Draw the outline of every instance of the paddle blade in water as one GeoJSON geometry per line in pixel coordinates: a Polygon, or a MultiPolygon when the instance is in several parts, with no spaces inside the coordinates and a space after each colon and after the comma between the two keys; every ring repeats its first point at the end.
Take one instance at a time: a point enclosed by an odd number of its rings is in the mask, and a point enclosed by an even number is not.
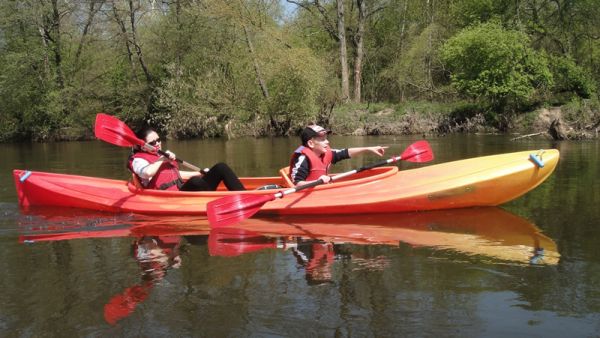
{"type": "Polygon", "coordinates": [[[232,225],[250,217],[260,210],[260,209],[265,203],[275,199],[275,195],[257,195],[239,194],[221,198],[210,202],[207,205],[207,213],[210,226],[214,228],[232,225]]]}
{"type": "Polygon", "coordinates": [[[427,141],[421,140],[414,143],[407,147],[407,148],[402,154],[400,159],[411,162],[427,162],[433,160],[434,156],[430,146],[427,141]]]}
{"type": "Polygon", "coordinates": [[[144,141],[138,139],[130,128],[124,123],[115,117],[102,113],[96,115],[95,130],[95,136],[102,140],[115,145],[126,147],[130,147],[136,145],[144,146],[144,141]]]}

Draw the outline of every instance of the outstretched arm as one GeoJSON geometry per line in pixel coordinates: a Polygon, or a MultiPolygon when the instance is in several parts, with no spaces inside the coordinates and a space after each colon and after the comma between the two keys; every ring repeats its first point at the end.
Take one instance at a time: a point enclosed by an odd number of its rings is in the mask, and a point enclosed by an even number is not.
{"type": "Polygon", "coordinates": [[[348,153],[350,157],[354,157],[354,156],[368,151],[373,153],[379,156],[383,156],[385,152],[385,149],[389,148],[386,146],[373,146],[371,147],[362,147],[348,148],[348,153]]]}

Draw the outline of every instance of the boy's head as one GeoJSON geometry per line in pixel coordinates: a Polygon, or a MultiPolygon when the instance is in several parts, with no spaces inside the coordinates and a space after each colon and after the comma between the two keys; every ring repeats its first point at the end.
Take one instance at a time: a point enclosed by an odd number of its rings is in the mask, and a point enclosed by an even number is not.
{"type": "Polygon", "coordinates": [[[320,156],[326,153],[329,148],[329,142],[327,136],[331,131],[317,125],[309,125],[302,131],[301,135],[302,145],[310,149],[316,154],[320,156]]]}
{"type": "Polygon", "coordinates": [[[304,128],[300,136],[301,137],[302,145],[307,146],[309,146],[308,142],[313,139],[326,138],[329,133],[331,133],[331,131],[324,128],[320,126],[312,124],[304,128]]]}

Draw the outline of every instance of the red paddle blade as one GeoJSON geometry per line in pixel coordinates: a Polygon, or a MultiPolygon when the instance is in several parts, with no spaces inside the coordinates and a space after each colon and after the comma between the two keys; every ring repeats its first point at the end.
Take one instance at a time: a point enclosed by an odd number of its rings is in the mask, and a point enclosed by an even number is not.
{"type": "Polygon", "coordinates": [[[131,147],[135,145],[144,145],[144,141],[138,139],[130,128],[126,124],[115,117],[106,114],[100,113],[96,115],[95,128],[95,136],[102,140],[115,145],[126,147],[131,147]]]}
{"type": "Polygon", "coordinates": [[[414,143],[407,147],[407,148],[402,154],[400,159],[411,162],[427,162],[433,160],[434,156],[430,146],[427,141],[421,140],[414,143]]]}
{"type": "Polygon", "coordinates": [[[250,217],[260,210],[260,209],[265,203],[275,199],[275,195],[248,195],[239,194],[221,198],[207,203],[207,213],[210,226],[214,228],[222,227],[232,225],[250,217]]]}

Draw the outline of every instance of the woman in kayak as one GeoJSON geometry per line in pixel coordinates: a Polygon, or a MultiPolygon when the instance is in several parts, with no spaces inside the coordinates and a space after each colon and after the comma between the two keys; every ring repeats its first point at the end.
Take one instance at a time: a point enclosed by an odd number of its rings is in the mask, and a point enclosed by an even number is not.
{"type": "Polygon", "coordinates": [[[167,150],[168,158],[158,154],[157,151],[161,149],[161,140],[158,134],[151,128],[145,128],[136,133],[138,138],[142,139],[149,145],[154,147],[154,151],[148,151],[147,149],[135,146],[128,160],[128,169],[136,175],[143,187],[150,189],[190,191],[215,191],[220,183],[223,182],[228,190],[235,191],[246,190],[237,176],[227,164],[223,163],[219,163],[215,165],[206,172],[184,171],[180,171],[177,164],[175,154],[167,150]]]}
{"type": "Polygon", "coordinates": [[[330,166],[342,160],[350,158],[367,151],[371,152],[382,157],[387,147],[378,146],[349,148],[339,150],[330,148],[329,141],[326,136],[332,131],[327,130],[320,126],[312,124],[304,128],[300,136],[303,144],[295,150],[290,161],[289,174],[291,181],[296,185],[300,185],[321,179],[327,184],[332,179],[327,175],[330,166]]]}

